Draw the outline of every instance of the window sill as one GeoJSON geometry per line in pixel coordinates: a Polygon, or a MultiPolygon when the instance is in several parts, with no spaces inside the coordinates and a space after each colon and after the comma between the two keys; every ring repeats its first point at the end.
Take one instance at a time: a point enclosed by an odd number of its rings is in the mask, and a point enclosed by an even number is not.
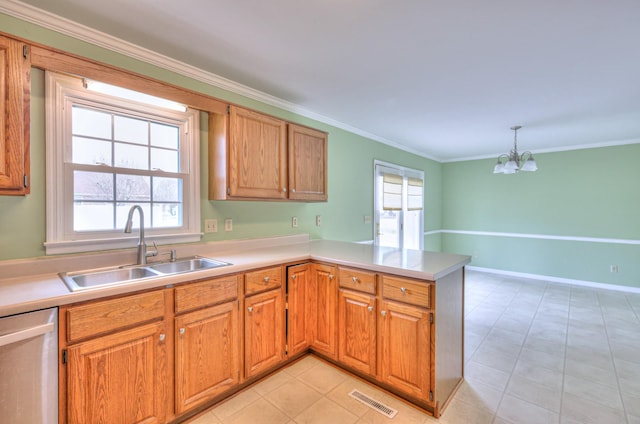
{"type": "MultiPolygon", "coordinates": [[[[137,235],[132,237],[121,237],[109,239],[94,239],[47,242],[44,243],[46,255],[50,255],[110,250],[115,249],[132,248],[137,246],[139,237],[137,235]]],[[[197,233],[154,235],[150,234],[145,237],[145,242],[148,244],[155,242],[160,245],[165,244],[199,242],[203,234],[199,232],[197,233]]]]}

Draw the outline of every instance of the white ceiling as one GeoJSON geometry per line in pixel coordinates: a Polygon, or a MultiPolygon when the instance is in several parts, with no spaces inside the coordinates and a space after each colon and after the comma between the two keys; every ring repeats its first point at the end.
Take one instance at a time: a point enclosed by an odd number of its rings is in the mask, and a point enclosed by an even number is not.
{"type": "Polygon", "coordinates": [[[247,86],[372,135],[376,139],[403,146],[408,150],[442,161],[491,156],[509,151],[513,142],[512,125],[524,126],[518,133],[519,150],[550,151],[586,146],[640,142],[640,0],[627,0],[283,0],[23,0],[30,5],[247,86]]]}

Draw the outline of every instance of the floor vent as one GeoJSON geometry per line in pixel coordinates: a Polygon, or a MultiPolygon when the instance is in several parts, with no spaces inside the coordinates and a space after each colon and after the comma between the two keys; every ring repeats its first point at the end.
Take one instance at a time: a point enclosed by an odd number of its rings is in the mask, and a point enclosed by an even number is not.
{"type": "Polygon", "coordinates": [[[366,405],[387,417],[393,419],[397,413],[397,411],[366,395],[354,389],[348,394],[353,398],[366,405]]]}

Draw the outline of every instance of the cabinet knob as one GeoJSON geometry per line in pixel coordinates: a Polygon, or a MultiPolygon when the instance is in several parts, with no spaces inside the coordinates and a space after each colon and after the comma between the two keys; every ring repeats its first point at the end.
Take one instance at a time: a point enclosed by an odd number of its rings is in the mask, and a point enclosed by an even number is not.
{"type": "Polygon", "coordinates": [[[249,306],[251,307],[248,307],[248,311],[249,313],[253,312],[253,306],[249,306]]]}
{"type": "Polygon", "coordinates": [[[401,287],[401,289],[400,289],[403,294],[406,294],[407,289],[405,287],[401,287]]]}
{"type": "Polygon", "coordinates": [[[356,283],[358,282],[358,278],[355,276],[353,276],[352,279],[353,282],[356,283]]]}
{"type": "Polygon", "coordinates": [[[374,308],[372,307],[374,306],[368,306],[368,308],[367,308],[369,312],[372,312],[374,308]]]}
{"type": "Polygon", "coordinates": [[[265,276],[263,279],[265,283],[268,283],[270,279],[269,276],[265,276]]]}
{"type": "Polygon", "coordinates": [[[294,189],[290,190],[294,193],[297,191],[294,189]]]}
{"type": "Polygon", "coordinates": [[[336,277],[332,274],[329,274],[329,279],[332,280],[336,277]]]}
{"type": "Polygon", "coordinates": [[[286,187],[283,187],[282,191],[285,192],[287,191],[286,187]]]}
{"type": "Polygon", "coordinates": [[[293,274],[291,278],[295,280],[297,277],[297,276],[295,273],[294,276],[293,274]]]}
{"type": "Polygon", "coordinates": [[[159,341],[162,342],[165,340],[166,336],[163,332],[162,334],[159,335],[159,341]]]}
{"type": "Polygon", "coordinates": [[[381,314],[384,318],[385,315],[386,317],[387,311],[383,310],[382,309],[381,314]]]}
{"type": "Polygon", "coordinates": [[[179,334],[182,335],[184,335],[186,331],[185,328],[180,328],[179,330],[179,334]]]}

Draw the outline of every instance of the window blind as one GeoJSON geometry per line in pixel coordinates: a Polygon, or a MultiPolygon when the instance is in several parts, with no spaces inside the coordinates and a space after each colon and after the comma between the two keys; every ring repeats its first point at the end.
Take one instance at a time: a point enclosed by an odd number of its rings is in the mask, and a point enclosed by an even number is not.
{"type": "Polygon", "coordinates": [[[423,180],[416,178],[409,177],[407,180],[407,210],[423,210],[423,180]]]}
{"type": "Polygon", "coordinates": [[[384,173],[383,176],[383,210],[402,210],[402,190],[403,178],[399,175],[384,173]]]}

